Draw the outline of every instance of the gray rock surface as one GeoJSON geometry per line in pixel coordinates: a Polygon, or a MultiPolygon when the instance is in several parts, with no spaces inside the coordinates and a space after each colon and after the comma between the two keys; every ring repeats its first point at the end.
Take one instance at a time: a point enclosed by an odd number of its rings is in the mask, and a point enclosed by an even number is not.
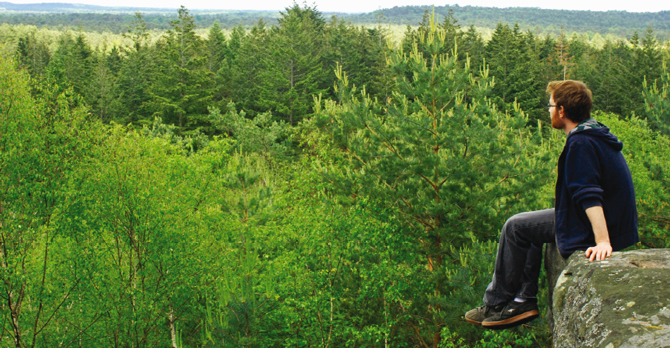
{"type": "Polygon", "coordinates": [[[615,253],[605,261],[589,263],[582,253],[575,253],[567,260],[568,264],[558,278],[553,292],[554,346],[558,348],[569,347],[600,347],[607,348],[650,347],[670,347],[670,249],[649,249],[615,253]]]}
{"type": "Polygon", "coordinates": [[[549,243],[545,245],[545,251],[544,264],[547,278],[548,288],[548,302],[549,304],[546,313],[546,319],[552,331],[554,326],[552,307],[551,305],[553,302],[553,290],[557,280],[562,273],[563,269],[567,266],[567,261],[560,254],[555,243],[549,243]]]}

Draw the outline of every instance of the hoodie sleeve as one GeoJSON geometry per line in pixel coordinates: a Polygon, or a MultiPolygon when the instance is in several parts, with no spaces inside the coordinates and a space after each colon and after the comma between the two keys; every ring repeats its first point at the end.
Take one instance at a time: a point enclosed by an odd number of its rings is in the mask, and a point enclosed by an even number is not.
{"type": "Polygon", "coordinates": [[[603,190],[599,183],[601,178],[601,158],[598,154],[598,149],[587,139],[577,136],[570,144],[566,155],[565,170],[565,180],[569,192],[576,207],[581,207],[585,210],[594,206],[602,206],[603,196],[603,190]]]}

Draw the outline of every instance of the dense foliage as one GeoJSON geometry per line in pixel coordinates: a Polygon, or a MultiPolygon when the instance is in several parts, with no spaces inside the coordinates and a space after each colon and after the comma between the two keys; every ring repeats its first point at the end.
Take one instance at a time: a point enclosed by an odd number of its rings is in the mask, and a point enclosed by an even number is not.
{"type": "Polygon", "coordinates": [[[33,32],[0,46],[0,309],[2,320],[0,346],[24,347],[551,347],[551,335],[543,319],[513,330],[492,333],[463,322],[462,313],[478,304],[492,273],[498,232],[507,217],[519,211],[551,207],[556,161],[565,137],[547,126],[544,87],[549,79],[583,78],[593,88],[597,118],[621,138],[637,191],[642,247],[669,247],[670,141],[667,136],[667,54],[649,29],[643,37],[593,47],[576,37],[539,37],[501,23],[487,42],[472,29],[462,30],[455,18],[427,16],[395,44],[382,28],[366,29],[335,19],[328,21],[314,8],[294,6],[282,11],[276,27],[259,21],[249,32],[238,26],[227,35],[215,24],[204,38],[195,33],[196,21],[184,7],[158,42],[151,43],[145,18],[136,14],[126,35],[131,45],[92,48],[83,33],[64,32],[54,47],[33,32]]]}
{"type": "MultiPolygon", "coordinates": [[[[391,72],[386,63],[389,35],[382,27],[362,28],[335,18],[327,22],[315,8],[294,6],[281,13],[277,26],[271,26],[261,20],[248,31],[238,25],[227,36],[218,24],[211,26],[205,37],[197,34],[195,18],[185,9],[179,10],[178,17],[170,22],[170,29],[156,41],[151,40],[146,18],[137,13],[124,35],[128,45],[106,44],[92,48],[83,32],[64,31],[55,43],[32,31],[9,34],[5,38],[11,47],[16,47],[20,65],[34,76],[53,76],[61,86],[71,86],[103,121],[140,126],[152,124],[154,117],[161,117],[166,123],[175,124],[180,135],[192,135],[197,132],[213,135],[217,132],[208,116],[208,107],[224,109],[232,102],[251,117],[270,111],[275,119],[294,125],[313,112],[312,98],[321,94],[323,99],[336,98],[334,69],[340,64],[353,85],[364,86],[371,97],[386,101],[392,93],[389,82],[391,72]]],[[[584,80],[596,94],[595,109],[625,115],[646,115],[643,93],[644,82],[651,86],[662,77],[662,66],[668,55],[667,48],[661,45],[652,29],[647,29],[641,36],[636,33],[627,40],[605,41],[602,47],[591,45],[580,35],[537,36],[514,25],[499,23],[487,42],[473,27],[463,29],[455,17],[449,15],[439,20],[439,26],[446,31],[446,44],[441,53],[447,53],[457,47],[458,61],[463,65],[469,56],[471,67],[476,71],[485,63],[494,82],[488,96],[500,111],[514,112],[515,102],[528,115],[531,126],[544,118],[544,86],[548,80],[570,78],[584,80]]],[[[419,41],[419,33],[427,30],[429,17],[426,13],[416,29],[408,27],[400,43],[404,52],[410,52],[413,42],[419,41]]],[[[425,46],[420,43],[418,49],[428,56],[425,46]]]]}

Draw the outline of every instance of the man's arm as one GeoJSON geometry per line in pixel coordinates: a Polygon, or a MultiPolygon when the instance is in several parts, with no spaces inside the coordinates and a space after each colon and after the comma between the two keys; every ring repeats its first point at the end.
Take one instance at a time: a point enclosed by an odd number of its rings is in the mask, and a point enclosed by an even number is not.
{"type": "Polygon", "coordinates": [[[597,246],[588,248],[585,253],[585,257],[589,257],[589,261],[598,260],[598,261],[605,260],[606,258],[611,256],[612,250],[605,218],[602,206],[593,206],[585,210],[585,211],[591,223],[597,246]]]}

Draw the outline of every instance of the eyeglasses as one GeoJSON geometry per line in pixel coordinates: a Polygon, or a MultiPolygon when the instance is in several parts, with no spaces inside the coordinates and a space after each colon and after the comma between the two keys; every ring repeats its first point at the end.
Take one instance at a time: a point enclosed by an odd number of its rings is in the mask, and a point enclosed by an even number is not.
{"type": "Polygon", "coordinates": [[[556,105],[546,104],[548,105],[546,105],[549,110],[551,107],[556,107],[556,105]]]}

